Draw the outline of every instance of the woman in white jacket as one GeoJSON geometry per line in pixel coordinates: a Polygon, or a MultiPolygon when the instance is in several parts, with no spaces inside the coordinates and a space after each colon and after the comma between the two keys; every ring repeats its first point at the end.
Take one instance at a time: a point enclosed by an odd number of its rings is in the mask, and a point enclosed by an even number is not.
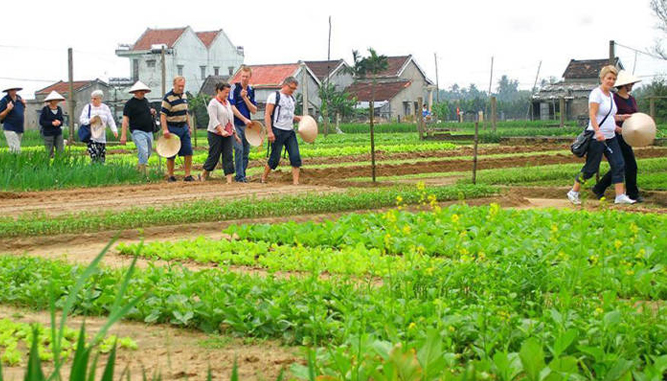
{"type": "Polygon", "coordinates": [[[215,88],[216,92],[216,96],[210,101],[207,108],[209,118],[208,129],[207,127],[209,148],[208,156],[203,166],[203,172],[199,177],[201,181],[207,180],[210,174],[216,167],[220,158],[222,158],[223,170],[226,180],[229,185],[232,181],[232,177],[235,171],[233,157],[233,139],[240,140],[236,132],[233,119],[234,115],[230,103],[228,99],[231,86],[227,83],[218,83],[215,88]]]}
{"type": "Polygon", "coordinates": [[[85,106],[80,117],[80,125],[90,125],[91,132],[91,136],[90,140],[87,144],[89,154],[93,163],[104,163],[106,152],[106,127],[109,126],[115,137],[118,138],[118,130],[111,112],[108,106],[102,103],[104,93],[100,90],[94,90],[91,95],[91,103],[85,106]]]}

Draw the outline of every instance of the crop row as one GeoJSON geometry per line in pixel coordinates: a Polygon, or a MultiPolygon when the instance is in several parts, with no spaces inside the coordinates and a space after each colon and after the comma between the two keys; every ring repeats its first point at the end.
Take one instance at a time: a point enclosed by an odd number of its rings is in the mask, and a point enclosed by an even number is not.
{"type": "MultiPolygon", "coordinates": [[[[94,232],[106,230],[117,230],[200,222],[318,213],[345,211],[393,206],[397,195],[403,198],[407,204],[419,203],[423,196],[424,190],[403,187],[366,190],[350,190],[344,193],[318,194],[274,197],[258,200],[254,198],[241,199],[232,201],[214,200],[201,200],[158,208],[133,208],[121,211],[81,212],[50,217],[45,215],[27,214],[17,217],[0,217],[0,237],[9,237],[94,232]]],[[[463,185],[451,187],[428,187],[425,191],[441,200],[459,200],[489,196],[497,193],[497,187],[463,185]]]]}

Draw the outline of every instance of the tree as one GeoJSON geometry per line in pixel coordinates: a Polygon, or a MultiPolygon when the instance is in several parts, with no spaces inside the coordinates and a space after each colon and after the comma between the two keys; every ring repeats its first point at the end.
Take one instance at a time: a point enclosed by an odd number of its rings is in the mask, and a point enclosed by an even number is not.
{"type": "MultiPolygon", "coordinates": [[[[354,109],[357,102],[355,98],[345,91],[339,91],[334,84],[326,83],[319,88],[319,95],[323,102],[321,108],[322,115],[327,117],[338,114],[342,117],[350,116],[354,113],[354,109]]],[[[327,122],[324,126],[328,126],[327,122]]],[[[329,132],[326,130],[325,134],[329,132]]]]}
{"type": "Polygon", "coordinates": [[[369,57],[362,57],[357,50],[353,50],[353,57],[354,65],[347,70],[357,78],[363,80],[371,78],[371,99],[369,103],[370,125],[371,151],[372,181],[376,182],[375,146],[374,141],[374,106],[375,88],[377,81],[377,75],[388,68],[388,60],[386,55],[378,55],[373,48],[368,48],[369,57]]]}
{"type": "Polygon", "coordinates": [[[519,92],[518,88],[519,84],[518,80],[512,80],[507,77],[507,75],[503,75],[498,82],[497,95],[498,101],[513,101],[519,96],[519,92]]]}
{"type": "MultiPolygon", "coordinates": [[[[657,28],[663,32],[663,33],[667,34],[667,0],[651,0],[650,5],[651,9],[655,14],[659,21],[657,28]]],[[[655,44],[653,51],[657,54],[664,59],[667,59],[667,52],[663,49],[662,44],[662,39],[658,39],[655,44]]]]}

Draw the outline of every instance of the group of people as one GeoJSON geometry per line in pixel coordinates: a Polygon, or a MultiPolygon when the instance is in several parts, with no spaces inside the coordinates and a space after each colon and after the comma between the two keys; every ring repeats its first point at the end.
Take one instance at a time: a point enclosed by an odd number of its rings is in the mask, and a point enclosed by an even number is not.
{"type": "Polygon", "coordinates": [[[637,103],[634,97],[630,94],[634,84],[641,80],[624,71],[619,72],[614,65],[609,65],[602,68],[599,75],[601,83],[599,87],[594,88],[589,97],[589,122],[587,130],[593,131],[594,135],[589,144],[585,164],[576,177],[572,188],[567,194],[568,199],[575,205],[581,204],[580,193],[581,185],[597,173],[603,156],[607,159],[610,169],[595,185],[591,190],[597,199],[603,198],[607,188],[613,184],[615,192],[614,203],[619,204],[632,204],[642,201],[637,185],[637,164],[632,147],[623,140],[622,129],[622,123],[638,111],[637,103]],[[617,92],[611,91],[616,86],[617,92]]]}
{"type": "MultiPolygon", "coordinates": [[[[209,121],[207,129],[209,148],[208,156],[197,179],[205,182],[221,160],[226,183],[237,182],[244,183],[248,181],[246,175],[251,147],[246,139],[246,127],[252,124],[252,115],[257,112],[254,89],[250,84],[252,69],[243,65],[240,70],[240,82],[232,84],[218,83],[215,87],[215,93],[207,107],[209,121]]],[[[157,132],[166,139],[179,138],[180,148],[177,154],[167,159],[168,182],[177,182],[174,172],[176,156],[184,157],[184,181],[189,182],[196,180],[192,174],[192,160],[193,150],[191,140],[193,128],[188,111],[188,100],[185,91],[185,77],[178,76],[173,79],[173,89],[163,96],[159,114],[161,130],[157,129],[155,118],[158,112],[151,107],[146,95],[151,89],[139,81],[128,91],[134,96],[124,105],[120,137],[120,144],[126,144],[128,128],[137,149],[138,170],[145,174],[149,158],[153,149],[153,133],[157,132]]],[[[298,185],[301,162],[297,140],[293,125],[301,119],[295,115],[295,100],[293,94],[299,82],[293,77],[287,77],[279,90],[269,96],[265,116],[265,130],[270,146],[270,154],[260,180],[265,183],[270,172],[278,166],[283,148],[288,152],[293,176],[293,183],[298,185]]],[[[106,127],[110,128],[114,136],[118,138],[118,129],[110,109],[103,101],[104,94],[100,89],[91,93],[91,102],[83,107],[79,120],[80,125],[90,129],[90,136],[86,139],[87,151],[93,162],[105,163],[106,154],[106,127]]],[[[21,140],[24,129],[24,113],[26,102],[17,93],[22,88],[14,87],[3,90],[8,94],[0,100],[0,119],[11,152],[20,153],[21,140]]],[[[39,123],[46,150],[51,156],[64,150],[62,127],[64,122],[63,111],[58,103],[66,99],[53,90],[45,99],[46,104],[41,111],[39,123]]]]}

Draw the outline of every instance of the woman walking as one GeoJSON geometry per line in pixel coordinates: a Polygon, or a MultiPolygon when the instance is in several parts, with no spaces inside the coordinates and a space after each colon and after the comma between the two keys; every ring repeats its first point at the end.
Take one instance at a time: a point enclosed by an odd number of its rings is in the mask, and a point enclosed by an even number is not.
{"type": "Polygon", "coordinates": [[[579,193],[582,184],[598,172],[603,154],[609,163],[611,175],[611,182],[614,186],[616,195],[615,204],[632,204],[636,201],[631,199],[624,193],[624,162],[618,141],[615,136],[616,122],[622,122],[630,115],[617,115],[617,110],[611,91],[615,83],[618,72],[614,65],[607,65],[601,69],[600,74],[601,85],[593,90],[589,97],[589,124],[587,130],[594,130],[594,136],[591,140],[586,156],[586,162],[580,172],[576,175],[573,187],[567,194],[568,199],[575,205],[581,204],[579,193]]]}
{"type": "Polygon", "coordinates": [[[81,125],[90,125],[91,133],[91,137],[88,143],[88,152],[91,158],[92,162],[105,163],[106,147],[106,128],[108,125],[117,139],[118,135],[118,130],[110,110],[108,106],[102,103],[104,93],[100,90],[94,90],[91,95],[91,102],[83,108],[80,118],[81,125]]]}
{"type": "Polygon", "coordinates": [[[210,174],[216,167],[221,157],[222,159],[223,171],[226,178],[226,183],[231,184],[234,172],[233,149],[233,139],[240,140],[237,135],[234,125],[234,115],[230,103],[228,99],[231,86],[227,83],[218,83],[215,88],[216,92],[216,96],[209,102],[207,109],[209,117],[208,130],[209,153],[205,163],[203,166],[203,171],[199,178],[203,181],[207,180],[210,174]]]}
{"type": "Polygon", "coordinates": [[[62,108],[57,104],[66,99],[54,90],[44,99],[47,105],[42,108],[39,121],[41,133],[43,138],[47,154],[52,158],[54,157],[54,147],[56,152],[60,153],[64,151],[64,141],[61,127],[64,121],[62,108]]]}
{"type": "MultiPolygon", "coordinates": [[[[618,141],[625,164],[625,184],[628,197],[639,202],[644,201],[639,194],[637,184],[637,164],[632,147],[625,142],[622,135],[622,122],[618,121],[615,127],[615,136],[618,141]]],[[[617,91],[613,96],[619,114],[631,115],[639,111],[635,98],[630,94],[634,84],[641,81],[626,71],[621,70],[615,83],[617,91]]],[[[607,188],[612,184],[612,174],[609,170],[592,189],[597,198],[603,197],[607,188]]]]}

